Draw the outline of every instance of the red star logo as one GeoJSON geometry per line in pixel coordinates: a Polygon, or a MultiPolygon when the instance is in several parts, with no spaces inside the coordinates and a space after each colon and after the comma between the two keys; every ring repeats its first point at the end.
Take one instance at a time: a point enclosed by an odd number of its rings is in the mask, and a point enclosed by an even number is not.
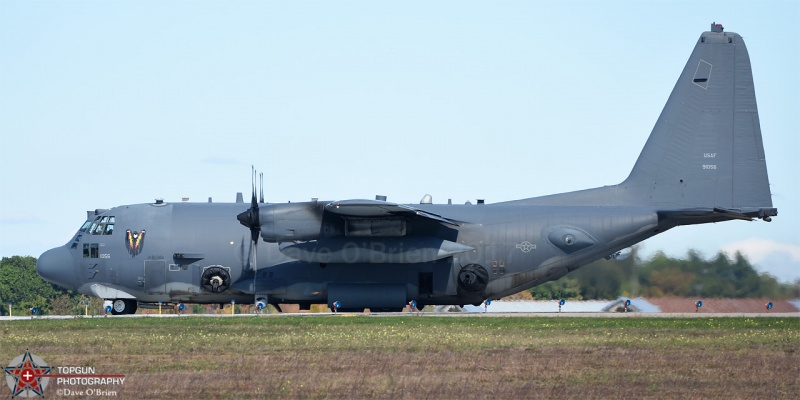
{"type": "Polygon", "coordinates": [[[42,377],[50,372],[51,367],[45,366],[39,366],[35,364],[29,352],[25,352],[21,363],[15,367],[6,367],[5,372],[15,378],[15,384],[12,396],[16,396],[26,390],[30,390],[39,396],[43,396],[43,387],[41,383],[42,377]]]}

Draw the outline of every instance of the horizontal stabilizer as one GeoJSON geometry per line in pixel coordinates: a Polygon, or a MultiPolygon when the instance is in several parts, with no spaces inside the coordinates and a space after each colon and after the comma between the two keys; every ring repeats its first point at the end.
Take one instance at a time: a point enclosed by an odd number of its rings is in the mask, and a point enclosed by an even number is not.
{"type": "Polygon", "coordinates": [[[730,209],[720,207],[715,207],[711,208],[698,208],[674,210],[664,210],[658,211],[659,218],[663,220],[667,219],[680,221],[681,225],[715,221],[734,220],[742,220],[751,221],[756,218],[760,218],[766,221],[770,221],[772,216],[777,216],[777,208],[771,208],[730,209]]]}

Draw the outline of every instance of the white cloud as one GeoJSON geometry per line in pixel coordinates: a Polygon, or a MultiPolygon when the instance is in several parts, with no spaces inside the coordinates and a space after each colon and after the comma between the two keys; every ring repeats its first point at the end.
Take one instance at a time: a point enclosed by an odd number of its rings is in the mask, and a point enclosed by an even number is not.
{"type": "Polygon", "coordinates": [[[766,272],[785,282],[792,282],[797,279],[800,279],[800,245],[787,243],[783,243],[757,238],[752,238],[736,242],[722,246],[721,250],[733,256],[737,251],[746,256],[749,261],[761,272],[766,272]]]}
{"type": "Polygon", "coordinates": [[[763,239],[752,238],[745,240],[736,242],[723,246],[721,250],[732,255],[737,251],[746,255],[751,262],[759,262],[767,258],[771,253],[780,252],[788,253],[794,261],[800,262],[800,245],[785,243],[780,243],[763,239]]]}

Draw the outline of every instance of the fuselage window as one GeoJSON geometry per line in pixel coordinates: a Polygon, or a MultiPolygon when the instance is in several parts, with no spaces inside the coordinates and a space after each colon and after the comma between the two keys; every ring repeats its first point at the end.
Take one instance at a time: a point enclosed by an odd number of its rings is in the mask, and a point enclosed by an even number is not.
{"type": "Polygon", "coordinates": [[[99,244],[96,243],[92,244],[84,243],[83,246],[83,258],[99,258],[99,244]]]}

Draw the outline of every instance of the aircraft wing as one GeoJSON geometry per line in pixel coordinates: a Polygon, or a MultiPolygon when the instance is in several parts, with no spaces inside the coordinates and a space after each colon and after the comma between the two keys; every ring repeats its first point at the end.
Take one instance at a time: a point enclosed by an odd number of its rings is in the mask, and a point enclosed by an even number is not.
{"type": "Polygon", "coordinates": [[[345,217],[366,218],[376,218],[397,216],[412,217],[416,216],[455,226],[459,226],[459,222],[436,214],[427,212],[410,206],[376,200],[343,200],[329,203],[325,207],[325,211],[345,217]]]}
{"type": "Polygon", "coordinates": [[[409,264],[431,262],[469,251],[474,251],[474,247],[455,242],[452,233],[441,236],[443,230],[430,227],[429,221],[458,227],[460,222],[410,206],[376,200],[343,200],[329,203],[324,206],[324,213],[343,219],[343,230],[338,236],[316,237],[311,240],[280,240],[279,251],[286,256],[298,260],[325,265],[330,263],[341,264],[409,264]],[[425,228],[416,230],[413,235],[406,235],[408,225],[425,228]]]}

